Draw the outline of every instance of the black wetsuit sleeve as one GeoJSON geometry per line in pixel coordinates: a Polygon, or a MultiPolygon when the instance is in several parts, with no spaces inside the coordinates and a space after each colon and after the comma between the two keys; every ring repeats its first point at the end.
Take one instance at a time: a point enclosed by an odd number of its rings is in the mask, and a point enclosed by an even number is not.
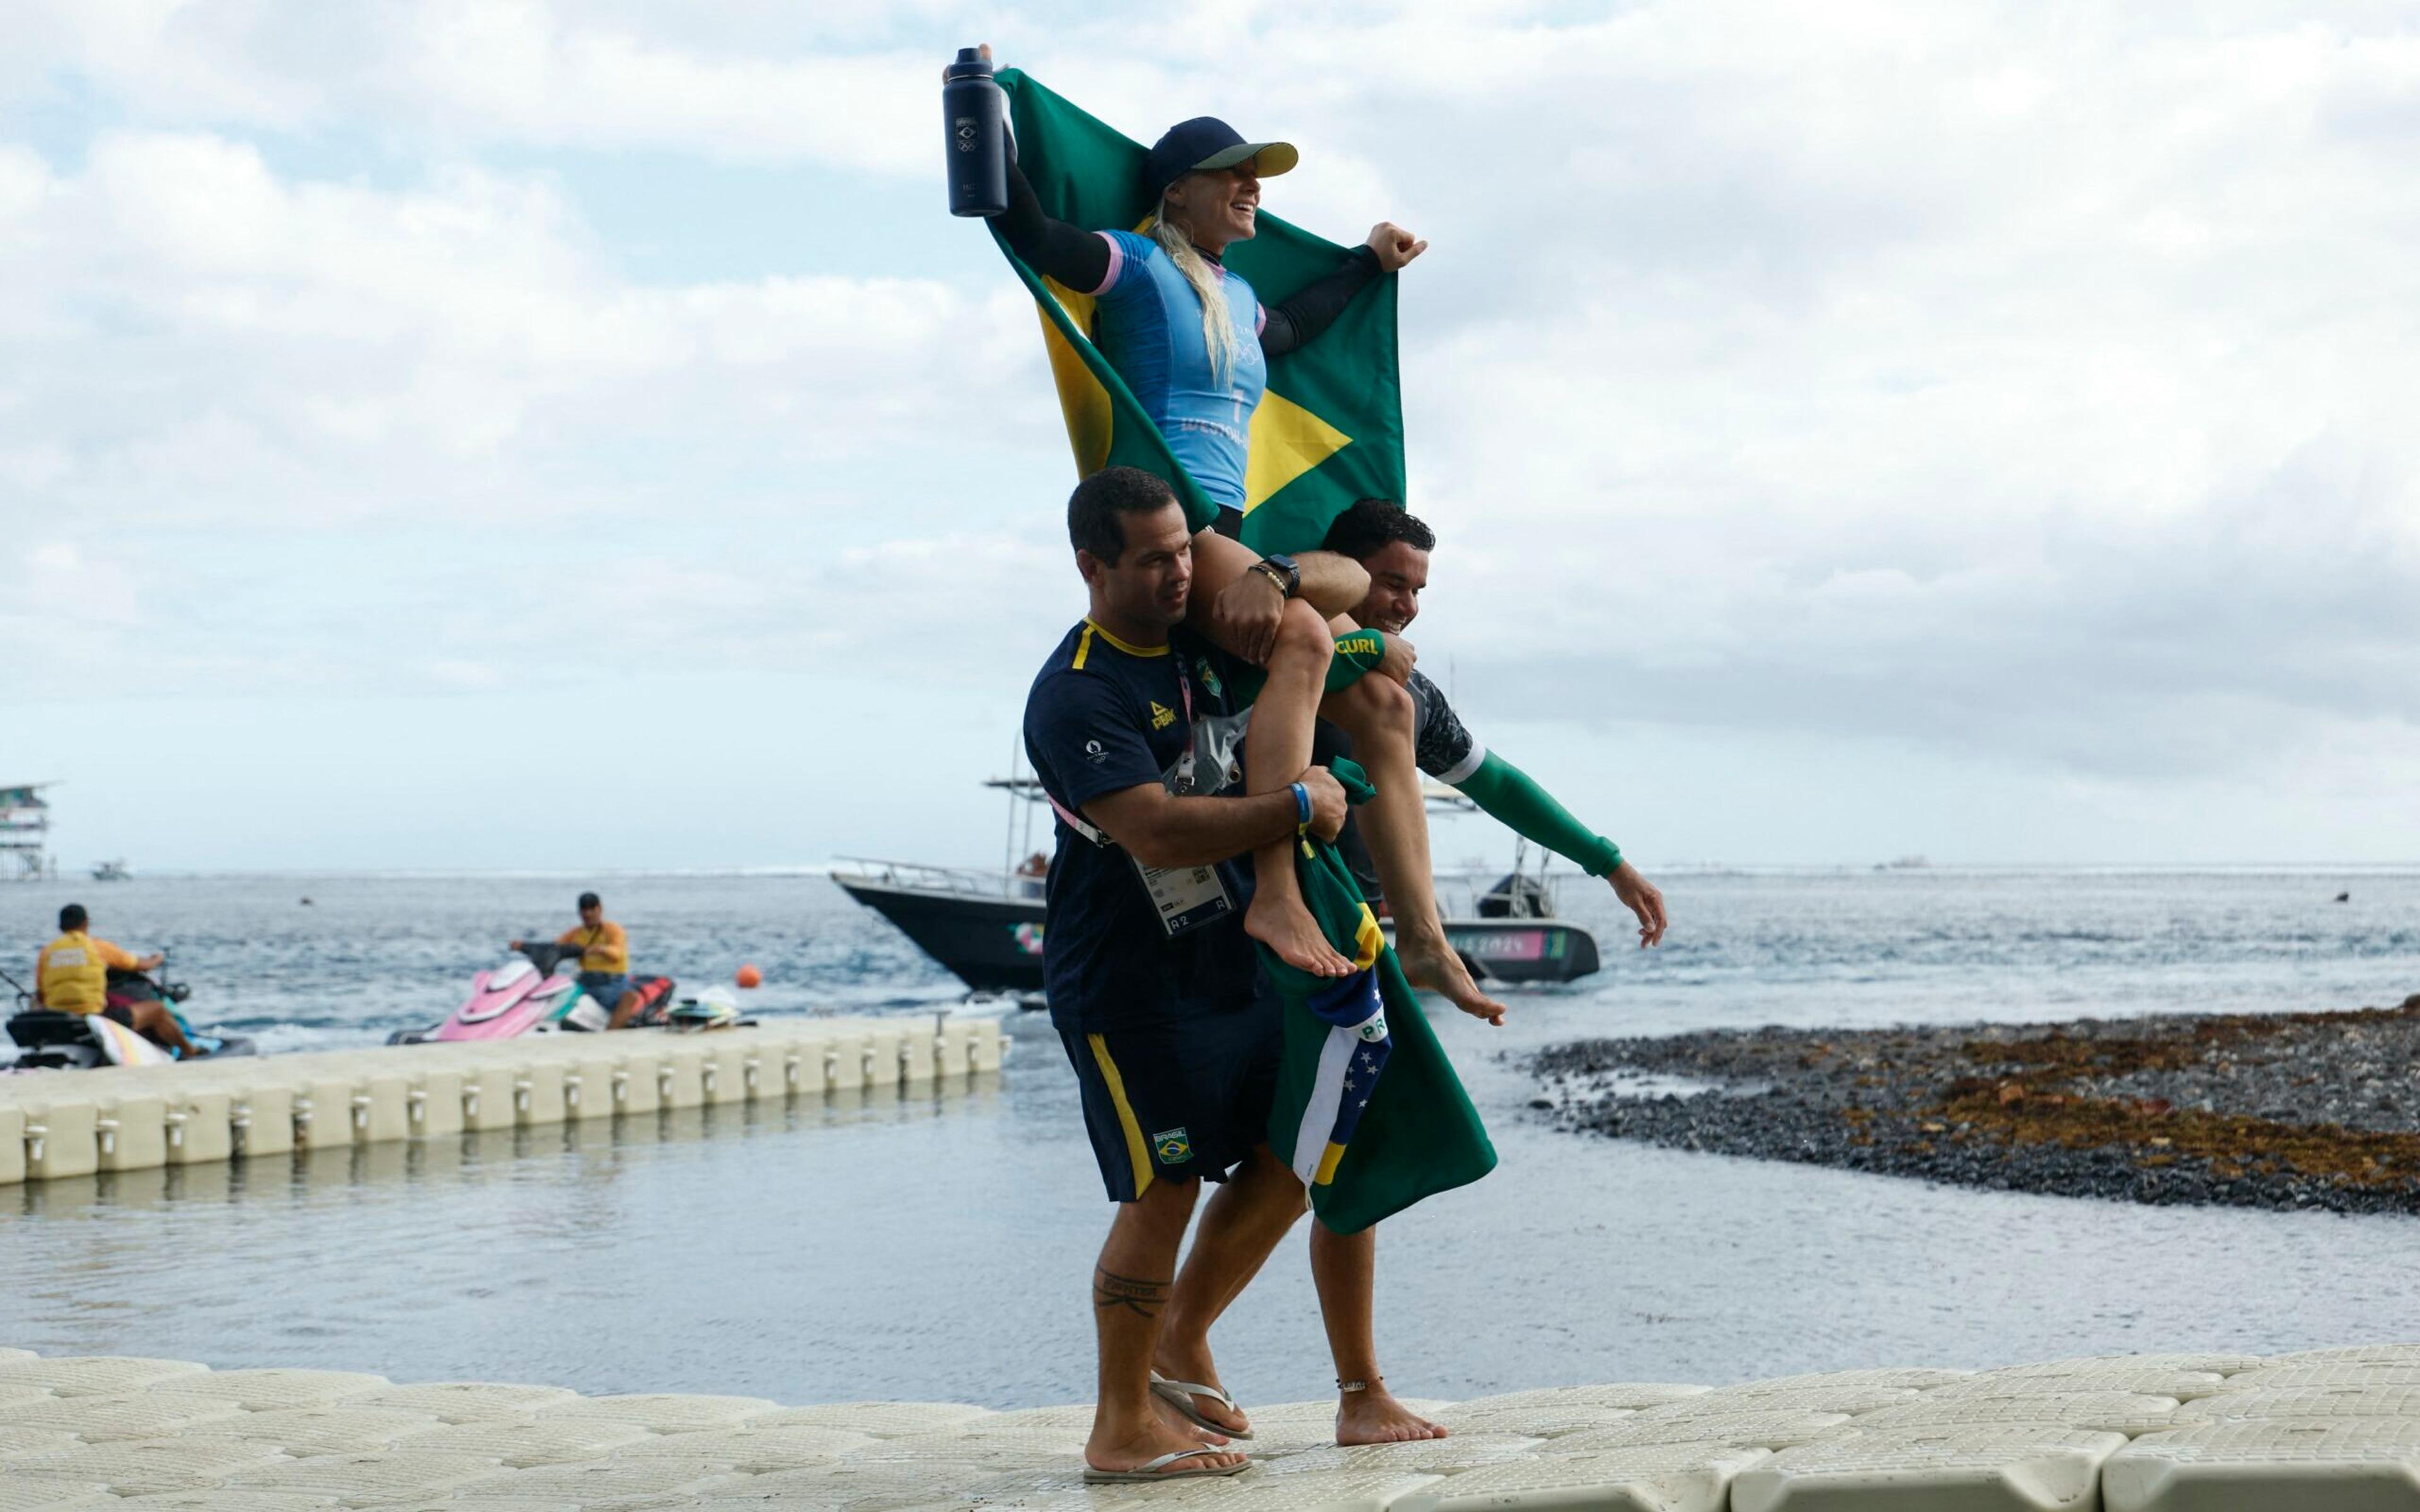
{"type": "Polygon", "coordinates": [[[1105,238],[1047,216],[1033,189],[1012,154],[1007,167],[1008,208],[998,223],[1001,237],[1014,254],[1034,270],[1075,291],[1088,293],[1099,289],[1109,270],[1110,247],[1105,238]]]}
{"type": "MultiPolygon", "coordinates": [[[[1366,245],[1356,249],[1338,270],[1300,289],[1283,302],[1265,310],[1266,319],[1260,334],[1264,356],[1273,358],[1286,354],[1318,336],[1334,321],[1359,290],[1378,276],[1380,270],[1376,253],[1366,245]]],[[[1012,215],[1015,192],[1012,186],[1012,215]]]]}

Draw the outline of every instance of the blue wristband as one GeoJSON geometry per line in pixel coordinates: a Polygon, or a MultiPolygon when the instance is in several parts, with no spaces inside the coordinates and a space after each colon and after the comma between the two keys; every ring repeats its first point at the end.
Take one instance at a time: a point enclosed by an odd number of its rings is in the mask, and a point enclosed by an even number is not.
{"type": "Polygon", "coordinates": [[[1312,805],[1307,787],[1302,781],[1295,781],[1291,786],[1296,804],[1298,827],[1307,827],[1312,818],[1312,805]]]}

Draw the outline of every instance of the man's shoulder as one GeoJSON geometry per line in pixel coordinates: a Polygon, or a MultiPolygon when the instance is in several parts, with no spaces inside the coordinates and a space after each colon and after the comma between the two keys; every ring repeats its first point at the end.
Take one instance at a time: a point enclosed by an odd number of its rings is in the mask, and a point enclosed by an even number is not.
{"type": "Polygon", "coordinates": [[[1451,714],[1451,707],[1443,690],[1425,673],[1416,667],[1410,672],[1405,684],[1423,717],[1435,714],[1451,714]]]}
{"type": "Polygon", "coordinates": [[[1078,673],[1086,669],[1078,667],[1078,654],[1085,626],[1079,623],[1066,633],[1046,657],[1037,671],[1032,686],[1033,692],[1038,695],[1047,686],[1059,679],[1078,673]]]}

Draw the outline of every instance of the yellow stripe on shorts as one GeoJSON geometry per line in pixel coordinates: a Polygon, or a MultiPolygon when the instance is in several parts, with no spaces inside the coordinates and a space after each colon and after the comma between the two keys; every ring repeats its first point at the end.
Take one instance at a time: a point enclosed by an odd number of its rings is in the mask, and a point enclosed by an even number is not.
{"type": "Polygon", "coordinates": [[[1103,1035],[1095,1033],[1086,1037],[1101,1072],[1120,1121],[1136,1180],[1135,1196],[1140,1198],[1155,1179],[1155,1171],[1143,1134],[1126,1097],[1122,1077],[1108,1050],[1103,1035]]]}

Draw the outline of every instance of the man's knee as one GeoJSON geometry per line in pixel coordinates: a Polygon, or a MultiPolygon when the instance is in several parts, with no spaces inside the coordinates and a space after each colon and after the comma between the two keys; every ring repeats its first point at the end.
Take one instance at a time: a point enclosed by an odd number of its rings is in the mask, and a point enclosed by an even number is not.
{"type": "Polygon", "coordinates": [[[1154,1180],[1133,1202],[1120,1204],[1119,1222],[1148,1228],[1172,1227],[1180,1233],[1189,1220],[1199,1196],[1199,1180],[1173,1180],[1163,1177],[1154,1180]]]}

